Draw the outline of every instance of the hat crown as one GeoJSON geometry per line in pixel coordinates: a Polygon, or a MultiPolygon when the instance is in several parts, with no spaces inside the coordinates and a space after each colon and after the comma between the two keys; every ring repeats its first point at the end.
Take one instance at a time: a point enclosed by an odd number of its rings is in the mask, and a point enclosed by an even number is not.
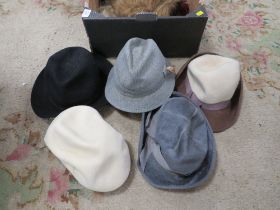
{"type": "Polygon", "coordinates": [[[73,105],[88,104],[97,100],[102,93],[102,89],[101,87],[105,85],[104,77],[102,74],[101,70],[98,66],[93,55],[84,48],[76,47],[70,47],[72,48],[67,48],[60,51],[51,56],[49,59],[46,67],[45,76],[48,82],[47,86],[50,92],[49,96],[51,101],[62,108],[68,107],[73,105]]]}
{"type": "Polygon", "coordinates": [[[208,126],[200,110],[184,97],[176,97],[170,99],[166,104],[162,106],[158,112],[152,118],[150,125],[147,129],[148,134],[160,147],[162,155],[170,168],[175,172],[183,175],[187,175],[192,173],[199,169],[207,154],[208,148],[208,136],[207,132],[208,126]]]}
{"type": "Polygon", "coordinates": [[[207,104],[214,104],[230,100],[232,98],[240,80],[240,65],[238,61],[233,59],[217,55],[206,54],[193,59],[188,65],[188,69],[187,73],[190,85],[192,90],[201,101],[207,104]]]}
{"type": "Polygon", "coordinates": [[[113,67],[115,74],[115,79],[117,86],[121,91],[124,95],[133,96],[131,97],[139,96],[139,97],[147,95],[153,92],[159,88],[164,82],[164,75],[166,67],[166,59],[162,54],[156,43],[151,39],[146,40],[138,38],[132,38],[126,43],[124,47],[119,54],[114,67],[113,67]]]}

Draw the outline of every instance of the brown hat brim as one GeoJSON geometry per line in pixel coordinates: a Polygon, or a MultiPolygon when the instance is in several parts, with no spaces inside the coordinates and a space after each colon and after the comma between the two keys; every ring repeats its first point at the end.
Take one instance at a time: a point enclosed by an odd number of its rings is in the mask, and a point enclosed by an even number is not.
{"type": "MultiPolygon", "coordinates": [[[[240,77],[240,81],[234,94],[229,105],[226,108],[218,110],[208,110],[204,108],[201,108],[209,122],[212,128],[213,132],[218,133],[216,132],[221,132],[231,127],[237,120],[240,113],[243,95],[243,86],[242,77],[240,77]]],[[[215,54],[213,53],[200,53],[191,57],[182,67],[179,71],[177,75],[175,89],[179,92],[184,93],[182,94],[187,95],[187,87],[191,87],[188,85],[188,81],[187,74],[188,64],[195,58],[205,54],[215,54]]]]}

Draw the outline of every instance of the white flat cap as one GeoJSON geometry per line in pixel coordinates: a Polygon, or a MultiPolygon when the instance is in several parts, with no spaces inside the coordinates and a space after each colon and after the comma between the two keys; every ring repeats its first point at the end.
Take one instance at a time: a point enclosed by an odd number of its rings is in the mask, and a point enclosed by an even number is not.
{"type": "Polygon", "coordinates": [[[106,192],[115,190],[123,184],[129,175],[131,161],[128,147],[122,135],[118,132],[104,120],[96,110],[88,106],[75,106],[64,111],[55,118],[49,127],[45,136],[44,140],[46,144],[51,151],[65,166],[73,175],[80,184],[91,190],[99,192],[106,192]]]}

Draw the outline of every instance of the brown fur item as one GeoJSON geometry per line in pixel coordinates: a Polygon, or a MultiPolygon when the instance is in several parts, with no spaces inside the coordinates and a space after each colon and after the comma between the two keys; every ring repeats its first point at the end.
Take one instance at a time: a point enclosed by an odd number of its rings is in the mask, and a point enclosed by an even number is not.
{"type": "Polygon", "coordinates": [[[170,16],[172,12],[175,8],[178,5],[176,4],[182,0],[112,0],[111,3],[114,10],[114,13],[118,16],[134,16],[138,13],[145,12],[153,12],[157,14],[159,16],[170,16]]]}
{"type": "Polygon", "coordinates": [[[181,0],[163,0],[165,1],[161,1],[161,5],[160,3],[156,9],[155,8],[155,13],[159,16],[167,16],[171,15],[172,11],[174,11],[177,5],[180,1],[181,0]]]}
{"type": "Polygon", "coordinates": [[[114,10],[111,5],[106,5],[108,6],[103,6],[99,7],[97,11],[106,17],[116,17],[115,11],[114,10]]]}

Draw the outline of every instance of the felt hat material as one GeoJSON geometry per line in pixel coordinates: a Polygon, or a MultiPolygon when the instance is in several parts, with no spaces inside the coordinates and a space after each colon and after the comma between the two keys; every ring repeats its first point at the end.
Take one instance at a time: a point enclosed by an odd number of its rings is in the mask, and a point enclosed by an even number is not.
{"type": "Polygon", "coordinates": [[[237,120],[240,112],[243,88],[239,62],[233,59],[220,56],[215,54],[207,53],[201,53],[203,54],[198,54],[189,59],[187,63],[180,69],[176,83],[176,90],[191,98],[203,111],[207,118],[214,132],[221,132],[232,126],[237,120]]]}
{"type": "Polygon", "coordinates": [[[137,165],[144,178],[154,187],[164,189],[189,189],[200,186],[206,182],[211,176],[214,170],[216,163],[216,152],[215,141],[212,130],[209,125],[202,111],[189,99],[178,93],[174,92],[170,99],[158,109],[147,113],[142,113],[142,118],[140,138],[138,153],[138,160],[137,165]]]}
{"type": "Polygon", "coordinates": [[[190,85],[192,90],[201,101],[208,104],[214,104],[230,100],[232,97],[237,87],[240,80],[240,65],[238,61],[233,59],[224,57],[217,55],[206,54],[200,56],[193,60],[189,63],[187,73],[190,85]]]}
{"type": "Polygon", "coordinates": [[[36,80],[32,90],[31,99],[31,104],[34,111],[38,116],[43,118],[56,117],[49,127],[44,138],[45,143],[49,149],[73,175],[80,184],[91,190],[99,192],[109,192],[115,190],[125,183],[130,171],[131,161],[128,147],[122,135],[105,121],[94,107],[98,108],[108,102],[116,108],[123,111],[133,113],[142,113],[142,117],[137,165],[145,180],[153,186],[160,189],[177,190],[184,190],[198,187],[210,180],[215,169],[217,156],[215,140],[213,132],[220,132],[232,126],[236,121],[240,112],[243,88],[239,61],[211,53],[202,53],[194,56],[180,69],[175,82],[175,73],[155,42],[151,39],[131,38],[125,45],[118,55],[114,66],[100,55],[91,53],[82,47],[74,47],[66,48],[52,55],[36,80]],[[175,86],[177,92],[173,92],[175,86]]]}
{"type": "Polygon", "coordinates": [[[168,71],[168,63],[166,59],[162,54],[155,42],[151,39],[132,38],[128,41],[120,52],[116,60],[116,62],[109,74],[105,89],[105,95],[107,100],[115,107],[120,110],[132,113],[140,113],[152,110],[160,106],[167,101],[173,91],[175,84],[175,74],[168,71]]]}
{"type": "Polygon", "coordinates": [[[91,190],[99,192],[107,192],[112,191],[120,187],[125,181],[129,174],[131,161],[128,147],[122,135],[113,128],[106,122],[103,119],[95,109],[88,106],[76,106],[68,109],[59,114],[53,121],[49,127],[45,136],[44,140],[47,146],[50,150],[64,165],[72,174],[81,185],[91,190]]]}
{"type": "Polygon", "coordinates": [[[89,105],[97,108],[107,103],[104,96],[104,90],[108,74],[112,66],[105,58],[97,54],[92,54],[86,49],[79,47],[70,47],[59,51],[50,57],[46,65],[37,78],[33,87],[31,97],[31,104],[34,111],[39,117],[45,118],[54,117],[67,108],[78,105],[89,105]]]}

